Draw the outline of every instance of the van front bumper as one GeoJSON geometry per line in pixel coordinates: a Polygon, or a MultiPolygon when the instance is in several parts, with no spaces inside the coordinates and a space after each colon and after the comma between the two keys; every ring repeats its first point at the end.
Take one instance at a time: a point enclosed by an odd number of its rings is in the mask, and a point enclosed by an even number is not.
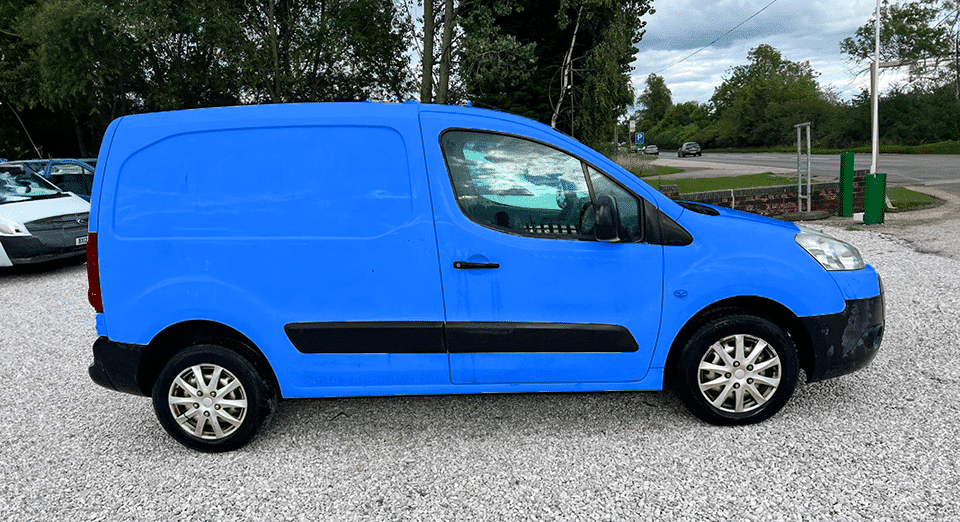
{"type": "Polygon", "coordinates": [[[881,280],[879,284],[880,291],[878,295],[870,298],[845,300],[845,309],[840,313],[800,318],[810,337],[813,357],[811,366],[808,370],[808,382],[815,382],[854,372],[868,365],[874,358],[879,350],[885,325],[884,310],[884,292],[881,280]]]}
{"type": "Polygon", "coordinates": [[[94,382],[104,387],[118,391],[138,395],[147,395],[141,388],[138,377],[138,372],[142,358],[147,346],[143,345],[114,342],[107,337],[101,336],[95,342],[93,347],[94,357],[94,362],[89,368],[88,373],[94,382]]]}

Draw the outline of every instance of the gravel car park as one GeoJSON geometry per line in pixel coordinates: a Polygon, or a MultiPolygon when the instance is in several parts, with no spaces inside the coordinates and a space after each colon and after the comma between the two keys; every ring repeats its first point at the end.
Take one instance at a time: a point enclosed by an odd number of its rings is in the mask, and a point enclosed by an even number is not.
{"type": "MultiPolygon", "coordinates": [[[[870,366],[853,374],[811,385],[801,381],[785,413],[761,424],[734,428],[708,426],[691,416],[671,394],[658,392],[436,396],[285,401],[265,432],[249,446],[230,454],[201,454],[179,446],[159,429],[146,398],[108,392],[88,379],[89,347],[96,339],[84,265],[30,270],[0,270],[0,302],[8,304],[0,321],[0,376],[3,380],[0,474],[0,520],[717,520],[956,520],[960,509],[960,465],[955,434],[960,430],[960,256],[950,259],[945,240],[934,255],[877,227],[857,232],[830,227],[829,234],[857,245],[867,261],[883,274],[888,300],[884,347],[870,366]]],[[[960,219],[937,226],[940,238],[960,238],[960,219]]]]}

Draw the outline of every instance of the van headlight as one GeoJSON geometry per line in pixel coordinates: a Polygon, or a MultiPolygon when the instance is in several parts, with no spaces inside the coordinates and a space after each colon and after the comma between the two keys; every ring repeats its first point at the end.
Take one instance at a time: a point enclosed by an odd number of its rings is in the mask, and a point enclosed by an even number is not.
{"type": "Polygon", "coordinates": [[[0,216],[0,236],[27,236],[31,235],[24,225],[4,216],[0,216]]]}
{"type": "Polygon", "coordinates": [[[799,226],[801,232],[795,236],[795,241],[827,270],[858,270],[864,268],[865,264],[860,253],[854,246],[807,227],[799,226]]]}

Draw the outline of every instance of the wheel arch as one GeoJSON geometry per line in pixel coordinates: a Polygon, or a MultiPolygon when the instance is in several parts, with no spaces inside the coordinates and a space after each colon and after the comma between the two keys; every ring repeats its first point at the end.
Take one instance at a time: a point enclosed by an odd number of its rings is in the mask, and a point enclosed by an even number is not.
{"type": "Polygon", "coordinates": [[[698,329],[718,316],[726,314],[731,309],[746,310],[753,315],[769,320],[784,330],[796,343],[799,367],[809,374],[813,367],[813,353],[811,339],[808,332],[799,319],[790,309],[778,302],[767,298],[755,296],[739,296],[725,299],[716,302],[699,311],[683,325],[671,344],[665,364],[666,374],[668,378],[676,368],[677,359],[685,344],[698,329]]]}
{"type": "Polygon", "coordinates": [[[276,390],[280,390],[277,378],[272,367],[261,351],[248,337],[231,327],[217,322],[206,320],[190,320],[171,325],[161,331],[149,342],[138,369],[137,381],[142,392],[149,397],[154,384],[165,364],[178,353],[194,345],[204,343],[215,344],[238,353],[249,361],[269,384],[276,390]]]}

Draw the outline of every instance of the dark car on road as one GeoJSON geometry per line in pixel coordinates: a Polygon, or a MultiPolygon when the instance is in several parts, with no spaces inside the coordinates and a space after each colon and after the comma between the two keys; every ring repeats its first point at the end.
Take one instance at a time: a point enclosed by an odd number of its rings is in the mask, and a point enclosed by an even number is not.
{"type": "Polygon", "coordinates": [[[702,154],[700,145],[696,142],[687,142],[682,145],[678,151],[678,157],[695,156],[701,156],[702,154]]]}

